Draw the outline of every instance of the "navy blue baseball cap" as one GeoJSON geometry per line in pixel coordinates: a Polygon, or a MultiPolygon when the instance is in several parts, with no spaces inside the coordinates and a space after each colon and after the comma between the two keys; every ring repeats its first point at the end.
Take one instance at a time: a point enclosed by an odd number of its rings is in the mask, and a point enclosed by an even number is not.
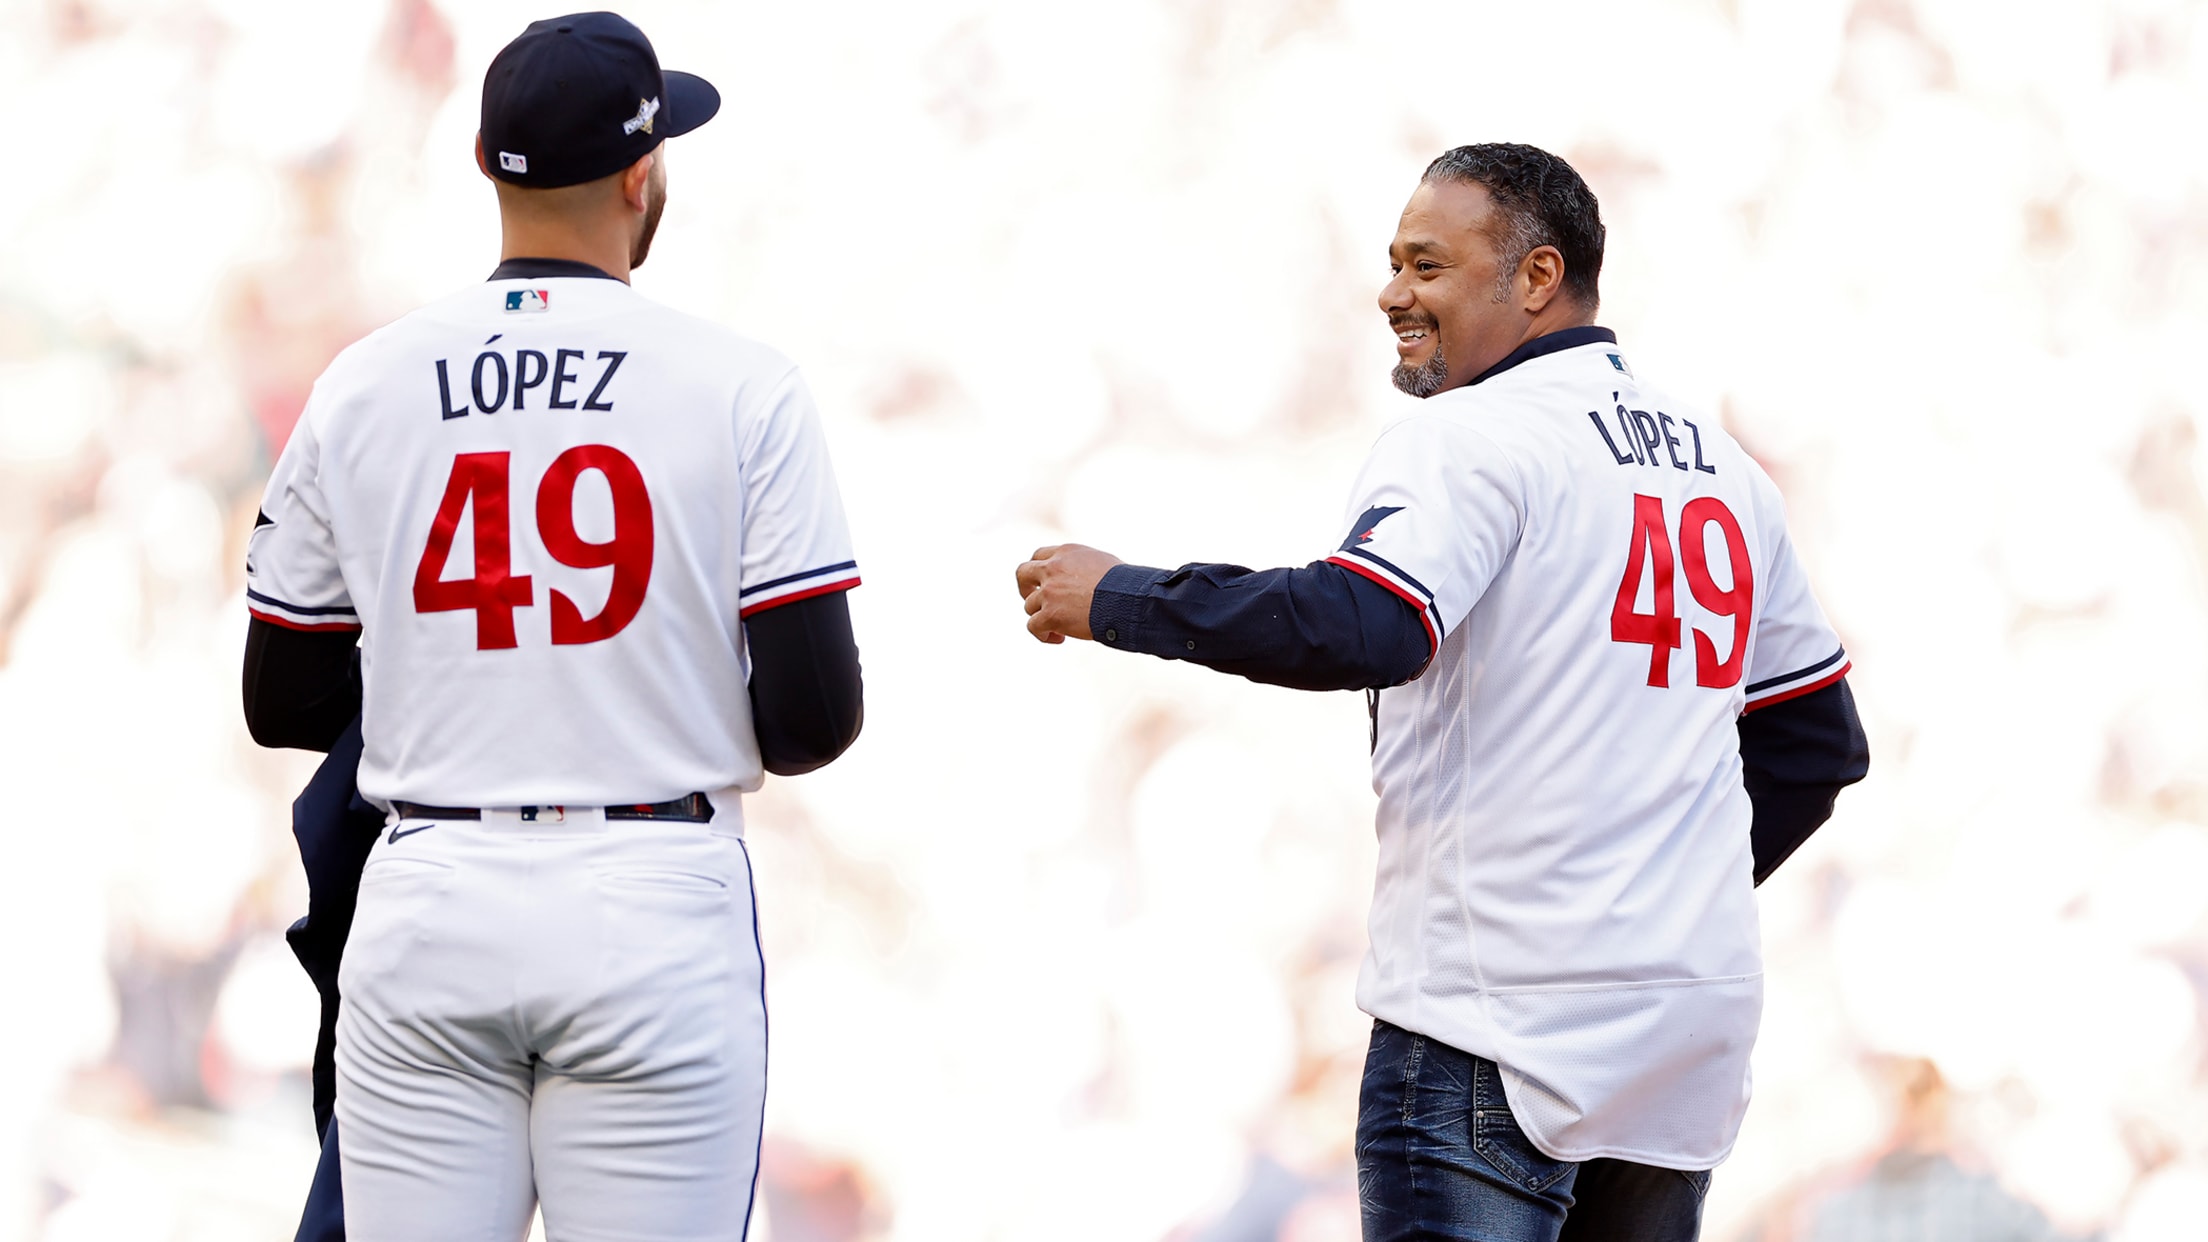
{"type": "Polygon", "coordinates": [[[652,45],[639,28],[613,12],[588,12],[534,22],[495,56],[484,80],[479,134],[488,171],[503,182],[531,188],[554,188],[592,181],[622,170],[669,138],[696,129],[716,115],[721,99],[715,87],[697,75],[662,70],[652,45]]]}

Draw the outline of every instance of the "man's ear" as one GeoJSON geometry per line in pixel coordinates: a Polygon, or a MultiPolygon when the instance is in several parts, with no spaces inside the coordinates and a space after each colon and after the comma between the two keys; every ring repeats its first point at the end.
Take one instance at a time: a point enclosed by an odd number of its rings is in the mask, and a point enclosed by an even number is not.
{"type": "Polygon", "coordinates": [[[475,160],[479,169],[487,178],[491,177],[488,167],[482,135],[478,132],[475,138],[474,148],[475,160]]]}
{"type": "Polygon", "coordinates": [[[620,187],[626,204],[634,211],[642,215],[649,210],[649,176],[657,154],[656,150],[639,158],[621,174],[620,187]]]}
{"type": "Polygon", "coordinates": [[[1564,262],[1560,252],[1554,246],[1536,246],[1521,263],[1519,278],[1526,283],[1525,308],[1529,313],[1539,314],[1563,290],[1564,262]]]}

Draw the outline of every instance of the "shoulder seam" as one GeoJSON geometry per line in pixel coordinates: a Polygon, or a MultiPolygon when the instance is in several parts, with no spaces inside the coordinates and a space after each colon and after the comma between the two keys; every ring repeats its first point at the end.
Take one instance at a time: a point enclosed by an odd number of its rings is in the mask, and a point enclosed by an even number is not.
{"type": "Polygon", "coordinates": [[[1509,470],[1516,488],[1515,504],[1522,523],[1526,513],[1527,490],[1525,478],[1514,455],[1494,438],[1478,428],[1460,420],[1450,418],[1442,414],[1422,411],[1407,416],[1384,428],[1375,441],[1375,445],[1400,429],[1415,422],[1425,422],[1477,438],[1487,445],[1509,470]]]}

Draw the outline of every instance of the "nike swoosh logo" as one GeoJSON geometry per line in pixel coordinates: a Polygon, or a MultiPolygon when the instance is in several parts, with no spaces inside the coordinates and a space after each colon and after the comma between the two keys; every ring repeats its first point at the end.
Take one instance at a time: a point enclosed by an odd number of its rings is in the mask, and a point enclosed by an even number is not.
{"type": "Polygon", "coordinates": [[[424,824],[417,827],[402,830],[395,824],[387,838],[387,844],[393,844],[404,838],[432,828],[435,824],[424,824]]]}

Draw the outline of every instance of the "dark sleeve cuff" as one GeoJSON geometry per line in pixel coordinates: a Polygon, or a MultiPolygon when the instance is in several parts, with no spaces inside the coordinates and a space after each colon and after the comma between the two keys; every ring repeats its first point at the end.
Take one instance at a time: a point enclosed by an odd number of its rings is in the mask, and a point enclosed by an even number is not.
{"type": "Polygon", "coordinates": [[[1751,801],[1754,878],[1759,885],[1830,818],[1839,790],[1865,777],[1868,769],[1868,746],[1848,683],[1844,678],[1829,685],[1742,716],[1737,727],[1744,785],[1751,801]]]}
{"type": "Polygon", "coordinates": [[[360,712],[362,699],[357,629],[313,631],[253,614],[248,622],[241,684],[244,713],[250,735],[262,746],[328,752],[360,712]]]}
{"type": "Polygon", "coordinates": [[[1096,642],[1121,650],[1164,656],[1173,653],[1151,649],[1144,641],[1153,606],[1150,594],[1155,587],[1173,575],[1174,571],[1121,563],[1107,571],[1100,580],[1093,595],[1089,618],[1091,632],[1096,642]]]}
{"type": "Polygon", "coordinates": [[[863,724],[863,677],[844,591],[837,591],[776,601],[776,605],[753,612],[743,623],[753,665],[749,687],[753,726],[763,766],[778,777],[811,772],[840,756],[855,740],[863,724]]]}

